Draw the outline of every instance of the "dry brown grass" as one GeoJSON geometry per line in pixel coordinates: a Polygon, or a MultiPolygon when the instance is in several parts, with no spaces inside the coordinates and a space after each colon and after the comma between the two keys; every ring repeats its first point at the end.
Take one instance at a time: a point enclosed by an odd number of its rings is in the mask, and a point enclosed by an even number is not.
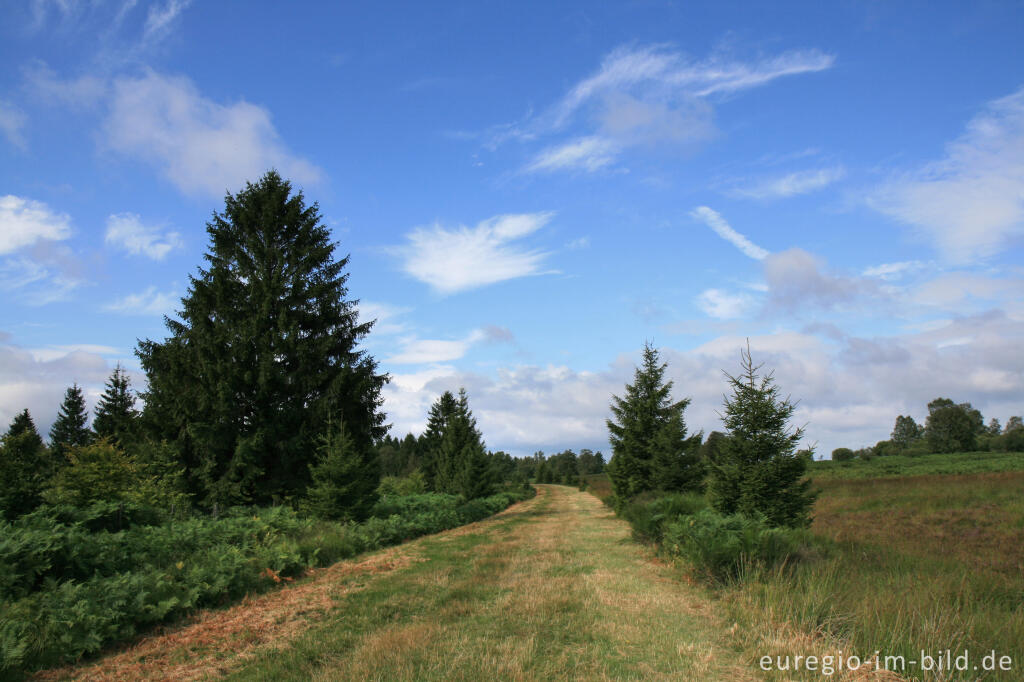
{"type": "Polygon", "coordinates": [[[187,624],[144,638],[126,650],[91,664],[54,669],[37,673],[33,678],[39,680],[195,680],[224,673],[239,666],[262,650],[283,647],[331,611],[343,594],[359,587],[375,575],[401,569],[420,560],[407,545],[389,549],[363,560],[338,563],[330,567],[314,571],[305,579],[275,592],[247,599],[229,609],[203,612],[187,624]]]}

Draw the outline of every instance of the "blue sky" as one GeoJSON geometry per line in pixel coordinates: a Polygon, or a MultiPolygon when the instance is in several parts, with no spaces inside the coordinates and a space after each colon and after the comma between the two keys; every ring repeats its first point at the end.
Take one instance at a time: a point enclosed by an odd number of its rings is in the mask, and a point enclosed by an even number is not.
{"type": "Polygon", "coordinates": [[[365,345],[392,377],[385,407],[396,434],[421,430],[429,404],[444,390],[465,386],[489,447],[521,455],[570,447],[608,450],[604,423],[612,393],[621,393],[646,340],[661,349],[692,429],[718,429],[725,371],[735,372],[745,338],[785,392],[800,400],[797,419],[821,454],[886,438],[898,413],[924,419],[927,402],[941,394],[1003,421],[1024,411],[1024,60],[1024,7],[1019,3],[492,3],[432,4],[219,3],[182,0],[30,0],[5,5],[0,40],[0,421],[28,406],[41,428],[49,428],[66,385],[77,380],[93,404],[115,362],[131,368],[137,388],[145,385],[132,351],[138,338],[164,338],[163,314],[173,314],[206,248],[205,222],[224,199],[273,166],[318,204],[343,254],[350,254],[350,293],[378,324],[365,345]]]}

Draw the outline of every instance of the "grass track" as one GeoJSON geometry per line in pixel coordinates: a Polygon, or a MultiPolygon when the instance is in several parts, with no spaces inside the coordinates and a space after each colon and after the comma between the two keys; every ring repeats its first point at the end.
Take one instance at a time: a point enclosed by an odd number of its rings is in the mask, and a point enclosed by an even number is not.
{"type": "Polygon", "coordinates": [[[630,540],[629,529],[592,495],[561,486],[541,486],[539,495],[488,520],[372,554],[357,562],[342,562],[301,583],[209,617],[232,612],[234,626],[203,629],[204,617],[192,626],[142,641],[130,650],[54,676],[99,679],[173,678],[199,679],[229,675],[234,679],[357,680],[543,680],[555,679],[734,680],[758,679],[756,665],[737,648],[728,626],[703,594],[680,580],[680,575],[630,540]],[[309,609],[297,612],[281,608],[289,592],[307,590],[309,609]]]}

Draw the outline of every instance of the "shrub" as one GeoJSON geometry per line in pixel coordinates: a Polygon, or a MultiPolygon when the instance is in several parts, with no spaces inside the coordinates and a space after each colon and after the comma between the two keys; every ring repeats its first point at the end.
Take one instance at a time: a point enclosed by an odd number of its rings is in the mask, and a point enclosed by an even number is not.
{"type": "Polygon", "coordinates": [[[634,538],[646,542],[659,543],[663,540],[664,529],[667,524],[706,508],[708,504],[704,497],[696,494],[673,493],[656,497],[640,497],[624,505],[621,514],[632,526],[634,538]]]}
{"type": "Polygon", "coordinates": [[[717,581],[725,581],[739,578],[744,570],[753,567],[769,567],[777,565],[796,555],[807,540],[807,532],[800,529],[770,527],[763,518],[753,518],[738,514],[722,515],[710,509],[704,509],[689,517],[683,517],[666,525],[663,548],[670,554],[683,557],[708,578],[717,581]]]}
{"type": "Polygon", "coordinates": [[[831,457],[833,461],[840,462],[844,462],[853,460],[856,454],[849,448],[841,447],[833,450],[831,457]]]}
{"type": "Polygon", "coordinates": [[[422,494],[427,491],[425,477],[421,471],[415,471],[405,477],[389,476],[382,477],[377,489],[378,495],[382,497],[391,496],[405,496],[422,494]]]}

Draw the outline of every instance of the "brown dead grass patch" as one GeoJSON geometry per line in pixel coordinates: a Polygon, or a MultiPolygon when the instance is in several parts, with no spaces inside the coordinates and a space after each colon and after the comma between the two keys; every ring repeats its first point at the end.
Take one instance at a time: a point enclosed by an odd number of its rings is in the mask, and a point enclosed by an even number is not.
{"type": "Polygon", "coordinates": [[[282,648],[334,608],[339,597],[361,586],[348,578],[371,576],[397,570],[423,559],[409,552],[409,546],[400,546],[360,561],[338,563],[324,569],[310,571],[307,579],[268,594],[248,598],[226,610],[201,612],[192,622],[143,639],[126,650],[85,666],[71,666],[40,672],[33,677],[38,680],[196,680],[212,675],[221,675],[249,660],[262,650],[282,648]]]}

